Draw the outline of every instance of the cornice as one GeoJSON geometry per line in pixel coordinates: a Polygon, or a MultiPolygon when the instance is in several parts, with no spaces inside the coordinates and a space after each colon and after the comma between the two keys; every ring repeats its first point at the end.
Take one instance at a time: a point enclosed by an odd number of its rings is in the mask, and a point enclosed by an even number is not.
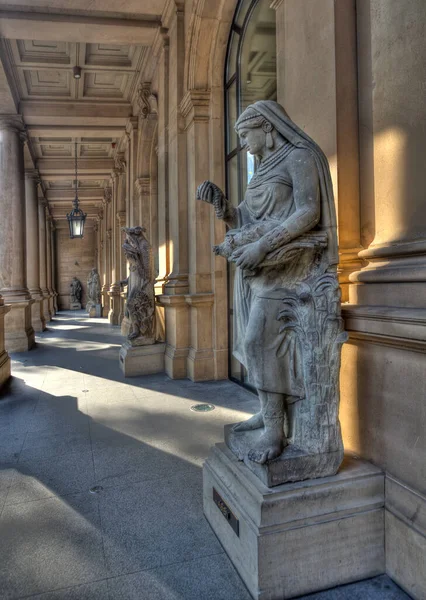
{"type": "Polygon", "coordinates": [[[25,179],[31,180],[35,181],[37,185],[41,182],[41,178],[38,170],[36,169],[25,169],[25,179]]]}
{"type": "Polygon", "coordinates": [[[184,0],[167,0],[161,17],[161,21],[163,26],[169,29],[172,26],[175,16],[183,15],[184,11],[184,0]]]}

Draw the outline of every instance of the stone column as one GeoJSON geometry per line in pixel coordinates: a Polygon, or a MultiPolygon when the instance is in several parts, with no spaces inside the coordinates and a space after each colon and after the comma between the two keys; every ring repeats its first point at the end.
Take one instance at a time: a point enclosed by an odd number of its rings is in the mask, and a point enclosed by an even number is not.
{"type": "Polygon", "coordinates": [[[120,308],[121,296],[120,297],[121,288],[118,283],[119,279],[119,273],[120,251],[118,244],[119,236],[117,231],[118,227],[116,216],[118,206],[121,202],[121,198],[123,194],[122,186],[125,181],[124,157],[120,156],[117,162],[119,168],[114,169],[112,173],[112,203],[111,210],[112,214],[111,227],[111,285],[108,292],[110,300],[110,307],[108,315],[108,320],[111,325],[119,325],[120,308]]]}
{"type": "MultiPolygon", "coordinates": [[[[119,211],[116,216],[117,216],[118,237],[117,241],[119,254],[119,268],[118,277],[121,282],[127,278],[127,264],[126,259],[124,253],[122,249],[123,237],[122,228],[125,227],[126,219],[126,211],[119,211]]],[[[119,324],[121,324],[123,320],[125,312],[125,306],[127,293],[121,286],[120,293],[120,305],[119,324]]]]}
{"type": "Polygon", "coordinates": [[[109,258],[110,238],[111,232],[109,228],[110,227],[109,216],[109,208],[112,198],[112,187],[106,187],[104,191],[104,200],[103,223],[103,267],[104,279],[102,287],[102,298],[103,300],[102,317],[108,317],[110,301],[109,298],[108,293],[110,286],[110,262],[109,258]]]}
{"type": "Polygon", "coordinates": [[[11,307],[7,305],[6,307],[4,304],[4,300],[0,294],[0,388],[9,378],[11,373],[10,360],[9,356],[5,349],[5,328],[4,319],[6,314],[10,311],[11,307]]]}
{"type": "Polygon", "coordinates": [[[52,260],[51,237],[51,229],[52,219],[49,214],[46,221],[46,238],[47,278],[47,287],[49,295],[49,310],[53,318],[55,313],[54,304],[54,292],[52,286],[52,260]]]}
{"type": "Polygon", "coordinates": [[[47,246],[46,235],[46,219],[45,210],[48,202],[43,198],[39,198],[38,205],[38,211],[39,219],[38,217],[39,229],[39,255],[40,277],[40,285],[43,296],[43,312],[46,323],[52,319],[52,314],[49,308],[49,292],[47,286],[47,263],[46,250],[47,246]]]}
{"type": "Polygon", "coordinates": [[[35,343],[34,330],[31,324],[31,306],[33,302],[27,287],[26,278],[26,230],[25,207],[24,164],[23,142],[24,138],[24,127],[22,119],[19,115],[0,116],[0,212],[1,216],[0,225],[0,291],[6,303],[11,305],[11,309],[5,318],[5,346],[8,351],[16,352],[30,350],[35,343]]]}
{"type": "Polygon", "coordinates": [[[26,244],[27,264],[26,272],[28,289],[34,302],[31,307],[32,313],[32,325],[35,332],[45,331],[46,325],[43,308],[43,294],[40,285],[40,268],[39,245],[39,219],[37,189],[40,179],[39,174],[37,170],[25,170],[26,226],[27,246],[26,244]]]}
{"type": "Polygon", "coordinates": [[[205,146],[205,140],[209,138],[209,129],[210,91],[192,91],[187,93],[181,104],[181,112],[185,120],[188,168],[191,177],[188,183],[187,193],[189,229],[189,294],[185,297],[190,311],[190,346],[187,361],[188,376],[195,381],[215,379],[215,364],[213,348],[213,311],[214,297],[212,291],[212,259],[211,220],[213,216],[209,206],[196,200],[196,188],[199,182],[209,179],[209,153],[205,146]]]}
{"type": "Polygon", "coordinates": [[[57,289],[57,278],[56,255],[56,228],[52,220],[51,225],[51,252],[52,274],[52,278],[53,300],[53,306],[55,314],[58,312],[58,303],[57,299],[59,295],[57,289]]]}

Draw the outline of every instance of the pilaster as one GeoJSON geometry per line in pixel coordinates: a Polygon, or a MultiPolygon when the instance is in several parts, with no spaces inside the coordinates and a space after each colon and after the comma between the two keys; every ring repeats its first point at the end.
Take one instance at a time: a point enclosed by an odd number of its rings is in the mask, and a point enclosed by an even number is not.
{"type": "Polygon", "coordinates": [[[195,294],[185,296],[185,300],[190,308],[190,342],[187,360],[187,369],[188,377],[193,381],[206,381],[215,379],[215,371],[214,354],[212,346],[213,332],[213,314],[214,294],[195,294]]]}
{"type": "Polygon", "coordinates": [[[47,202],[45,198],[38,198],[38,215],[39,237],[39,257],[40,279],[40,285],[43,297],[43,312],[46,323],[52,319],[52,314],[49,308],[49,292],[47,286],[47,259],[46,252],[47,248],[46,233],[46,212],[47,202]]]}
{"type": "Polygon", "coordinates": [[[0,275],[1,287],[0,291],[6,303],[11,305],[11,309],[5,317],[5,346],[8,351],[27,351],[34,345],[34,332],[31,322],[31,307],[33,303],[27,285],[26,260],[26,230],[23,144],[26,138],[24,124],[20,115],[6,115],[0,117],[0,177],[1,181],[0,192],[0,213],[2,217],[0,223],[0,275]]]}
{"type": "Polygon", "coordinates": [[[165,368],[167,375],[173,379],[179,379],[187,377],[187,359],[189,351],[189,316],[188,305],[184,295],[160,295],[156,297],[165,310],[166,351],[165,352],[165,368]]]}
{"type": "Polygon", "coordinates": [[[26,250],[27,264],[26,271],[28,287],[31,297],[34,301],[31,308],[31,318],[32,326],[35,332],[43,332],[46,328],[46,323],[44,314],[43,299],[43,294],[40,285],[39,233],[39,227],[38,198],[37,189],[40,182],[40,176],[36,169],[25,170],[25,191],[26,213],[26,250]]]}

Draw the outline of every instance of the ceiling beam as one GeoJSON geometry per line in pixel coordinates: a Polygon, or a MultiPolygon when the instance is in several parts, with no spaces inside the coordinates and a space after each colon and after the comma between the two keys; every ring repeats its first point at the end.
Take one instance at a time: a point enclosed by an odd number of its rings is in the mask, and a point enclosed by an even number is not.
{"type": "MultiPolygon", "coordinates": [[[[50,189],[46,190],[46,194],[47,200],[52,201],[56,203],[63,202],[68,202],[73,200],[75,195],[75,189],[71,188],[67,189],[59,189],[61,190],[50,189]]],[[[98,201],[98,202],[102,201],[104,194],[104,190],[100,188],[82,188],[78,190],[78,194],[79,200],[83,201],[87,200],[98,201]]]]}
{"type": "Polygon", "coordinates": [[[87,126],[81,127],[75,126],[49,125],[27,125],[27,131],[30,137],[55,138],[86,138],[109,139],[120,138],[124,133],[124,127],[118,126],[111,127],[103,126],[87,126]]]}
{"type": "MultiPolygon", "coordinates": [[[[49,182],[51,181],[54,182],[66,180],[70,180],[70,174],[62,172],[54,172],[44,177],[44,179],[49,182]]],[[[94,173],[87,173],[83,176],[85,180],[98,180],[109,179],[110,175],[109,171],[106,176],[105,171],[104,173],[96,172],[94,173]]]]}
{"type": "Polygon", "coordinates": [[[0,10],[0,36],[7,39],[34,39],[47,41],[66,42],[99,43],[120,44],[124,45],[133,44],[149,46],[153,43],[157,30],[161,25],[161,21],[157,19],[119,19],[95,16],[79,16],[71,14],[57,14],[53,13],[10,11],[0,10]]]}
{"type": "Polygon", "coordinates": [[[120,127],[124,128],[129,117],[132,116],[132,105],[127,103],[83,102],[63,102],[31,100],[20,102],[20,111],[27,126],[56,126],[77,127],[81,128],[90,127],[100,128],[103,126],[116,128],[120,127]]]}
{"type": "MultiPolygon", "coordinates": [[[[39,159],[36,166],[39,171],[41,176],[48,180],[51,180],[49,174],[59,171],[64,174],[64,176],[68,178],[75,173],[75,166],[74,159],[39,159]]],[[[108,177],[114,167],[114,161],[111,159],[78,159],[78,174],[80,178],[86,178],[86,173],[94,172],[103,174],[99,177],[100,179],[108,177]]]]}

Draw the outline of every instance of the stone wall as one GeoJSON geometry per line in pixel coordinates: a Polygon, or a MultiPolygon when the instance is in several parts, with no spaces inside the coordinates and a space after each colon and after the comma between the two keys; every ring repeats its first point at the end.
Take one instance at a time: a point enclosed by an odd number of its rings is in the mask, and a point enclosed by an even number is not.
{"type": "Polygon", "coordinates": [[[56,256],[58,289],[59,297],[59,310],[69,309],[69,286],[72,279],[75,276],[81,281],[83,289],[82,306],[86,305],[87,278],[90,271],[95,265],[96,234],[94,229],[86,229],[85,234],[83,239],[70,239],[68,229],[59,229],[56,231],[57,239],[56,244],[57,258],[56,256]]]}

